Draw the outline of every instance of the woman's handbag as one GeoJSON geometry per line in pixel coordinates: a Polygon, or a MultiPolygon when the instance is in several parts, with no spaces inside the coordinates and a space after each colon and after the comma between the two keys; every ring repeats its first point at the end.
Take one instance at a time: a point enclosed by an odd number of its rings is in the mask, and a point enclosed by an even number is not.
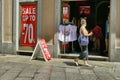
{"type": "Polygon", "coordinates": [[[89,40],[88,36],[79,35],[78,40],[79,44],[82,45],[88,45],[89,44],[89,40]]]}
{"type": "Polygon", "coordinates": [[[81,27],[80,29],[80,34],[78,38],[78,40],[79,44],[84,46],[89,44],[89,37],[88,36],[84,36],[81,32],[81,27]]]}

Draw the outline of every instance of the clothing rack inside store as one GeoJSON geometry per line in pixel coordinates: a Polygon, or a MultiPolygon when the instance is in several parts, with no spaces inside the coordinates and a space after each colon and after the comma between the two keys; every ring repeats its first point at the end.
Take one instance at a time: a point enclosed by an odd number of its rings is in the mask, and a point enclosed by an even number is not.
{"type": "MultiPolygon", "coordinates": [[[[64,48],[63,46],[64,53],[64,55],[66,51],[65,44],[66,46],[65,37],[64,35],[64,42],[63,44],[64,48]]],[[[64,25],[64,34],[66,30],[65,31],[65,26],[69,24],[64,22],[63,23],[62,25],[64,25]]]]}
{"type": "MultiPolygon", "coordinates": [[[[61,25],[64,25],[64,34],[66,30],[65,26],[66,28],[66,25],[70,25],[68,24],[73,25],[75,25],[71,22],[65,23],[65,22],[61,25]]],[[[64,44],[63,42],[64,46],[63,49],[64,51],[64,55],[66,52],[66,37],[64,35],[64,44]]],[[[73,50],[73,40],[72,42],[72,52],[73,50]]],[[[68,41],[68,43],[69,43],[69,42],[68,41]]],[[[69,44],[68,45],[69,47],[69,44]]]]}

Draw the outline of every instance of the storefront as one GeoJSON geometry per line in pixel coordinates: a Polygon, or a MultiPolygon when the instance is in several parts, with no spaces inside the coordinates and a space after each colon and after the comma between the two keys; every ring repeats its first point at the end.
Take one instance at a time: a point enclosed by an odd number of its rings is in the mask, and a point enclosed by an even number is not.
{"type": "MultiPolygon", "coordinates": [[[[110,14],[110,29],[109,38],[108,42],[109,42],[108,54],[107,56],[109,61],[119,61],[118,57],[119,58],[120,58],[119,55],[119,51],[120,53],[118,45],[119,44],[119,35],[118,37],[119,33],[117,32],[116,33],[116,29],[118,31],[118,27],[113,27],[115,26],[119,26],[118,24],[120,23],[116,22],[117,18],[117,17],[119,13],[118,9],[120,4],[118,4],[118,0],[113,1],[111,0],[103,0],[105,1],[97,0],[93,0],[95,1],[95,3],[98,5],[94,6],[95,4],[91,4],[93,5],[89,7],[93,7],[97,10],[95,10],[95,14],[91,14],[92,15],[91,22],[92,20],[95,21],[91,23],[97,23],[100,19],[100,18],[104,18],[104,19],[102,19],[105,23],[105,18],[106,19],[107,19],[108,11],[110,14]],[[100,3],[96,3],[98,1],[98,2],[101,1],[100,3]],[[101,9],[106,9],[105,11],[101,9]],[[117,39],[118,41],[116,41],[117,39]],[[116,44],[117,42],[117,46],[116,44]],[[104,4],[106,5],[103,5],[104,4]],[[110,10],[107,10],[108,9],[110,10]]],[[[62,2],[67,2],[67,4],[75,2],[84,1],[88,1],[88,2],[91,0],[76,0],[78,1],[72,0],[60,0],[56,1],[56,6],[57,4],[56,9],[57,15],[61,15],[59,16],[56,16],[56,21],[58,27],[60,23],[61,25],[61,16],[62,16],[61,11],[62,2]]],[[[59,47],[58,50],[58,52],[59,50],[58,55],[61,55],[61,49],[60,46],[61,48],[61,43],[57,42],[60,44],[58,44],[55,45],[59,47]]],[[[103,44],[102,48],[105,49],[106,45],[105,47],[105,40],[102,44],[101,42],[102,46],[103,44]]],[[[104,26],[105,26],[104,24],[102,28],[104,28],[104,26]]],[[[64,51],[62,52],[63,54],[64,52],[64,51]]],[[[66,52],[65,52],[66,54],[68,53],[66,52]]],[[[91,2],[94,1],[92,0],[91,2]]],[[[75,7],[74,10],[75,12],[75,7]]],[[[103,51],[103,50],[99,50],[102,51],[103,51]]],[[[87,6],[89,6],[88,4],[87,6]]],[[[92,13],[92,11],[90,12],[92,13]]],[[[102,29],[104,30],[106,29],[102,29]]],[[[69,53],[68,54],[69,56],[69,53]]]]}
{"type": "Polygon", "coordinates": [[[108,44],[109,38],[105,35],[110,32],[108,29],[109,28],[109,24],[105,22],[109,21],[108,16],[109,16],[110,8],[110,0],[106,0],[102,1],[96,0],[88,1],[90,0],[77,0],[79,1],[71,0],[62,0],[61,3],[61,20],[58,29],[59,29],[59,33],[58,38],[59,36],[60,52],[62,54],[79,54],[80,52],[80,47],[78,42],[77,39],[79,35],[79,30],[81,25],[80,24],[81,19],[84,18],[87,20],[87,28],[89,32],[92,31],[93,31],[94,35],[93,36],[89,38],[89,55],[98,56],[104,56],[108,57],[108,44]],[[61,33],[65,32],[64,33],[64,34],[61,33]],[[63,38],[61,37],[64,36],[63,38]]]}
{"type": "MultiPolygon", "coordinates": [[[[88,28],[90,31],[100,20],[103,21],[101,27],[103,30],[103,36],[105,36],[104,32],[105,30],[105,21],[107,18],[109,12],[110,14],[110,25],[109,42],[109,46],[108,53],[107,57],[109,61],[119,61],[120,59],[120,47],[119,43],[120,45],[119,24],[119,16],[118,14],[120,13],[119,8],[120,7],[119,0],[91,0],[50,0],[52,1],[44,0],[0,0],[0,14],[1,12],[0,19],[0,23],[1,27],[0,28],[0,46],[0,52],[4,54],[6,53],[9,54],[16,54],[20,53],[31,54],[33,51],[38,39],[43,37],[46,41],[52,55],[52,57],[58,57],[62,54],[66,54],[67,56],[70,54],[77,54],[80,52],[76,41],[71,42],[68,44],[70,48],[69,49],[73,51],[69,51],[66,47],[66,50],[62,49],[62,43],[58,39],[59,30],[58,29],[60,24],[62,23],[63,19],[68,19],[69,23],[73,21],[75,25],[79,28],[79,20],[81,15],[82,17],[82,9],[84,8],[85,9],[85,13],[88,17],[89,15],[88,22],[89,27],[88,28]],[[62,16],[64,15],[61,13],[63,13],[67,16],[62,16]],[[64,5],[62,4],[65,3],[64,5]],[[65,13],[68,12],[67,14],[65,13]]],[[[97,55],[101,56],[103,55],[97,53],[91,54],[95,51],[92,51],[93,47],[92,41],[89,46],[90,51],[90,55],[97,55]]],[[[99,48],[99,51],[104,51],[105,49],[105,41],[103,40],[101,48],[99,48]]]]}

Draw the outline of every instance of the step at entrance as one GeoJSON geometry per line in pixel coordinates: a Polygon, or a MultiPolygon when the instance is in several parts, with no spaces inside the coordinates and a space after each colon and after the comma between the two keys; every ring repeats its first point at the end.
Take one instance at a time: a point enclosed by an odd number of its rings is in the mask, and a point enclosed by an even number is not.
{"type": "MultiPolygon", "coordinates": [[[[108,57],[102,56],[89,55],[88,54],[89,60],[91,60],[104,61],[108,61],[110,59],[108,57]]],[[[79,54],[58,54],[59,59],[60,58],[64,58],[73,59],[79,56],[79,54]]]]}

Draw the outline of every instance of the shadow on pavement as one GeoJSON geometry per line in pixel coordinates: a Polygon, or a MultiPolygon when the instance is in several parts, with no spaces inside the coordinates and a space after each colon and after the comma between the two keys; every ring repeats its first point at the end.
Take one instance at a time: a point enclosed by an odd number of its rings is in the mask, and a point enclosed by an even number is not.
{"type": "MultiPolygon", "coordinates": [[[[76,66],[76,64],[73,62],[64,62],[66,65],[71,66],[76,66]]],[[[81,64],[77,65],[79,66],[84,66],[81,64]]]]}

